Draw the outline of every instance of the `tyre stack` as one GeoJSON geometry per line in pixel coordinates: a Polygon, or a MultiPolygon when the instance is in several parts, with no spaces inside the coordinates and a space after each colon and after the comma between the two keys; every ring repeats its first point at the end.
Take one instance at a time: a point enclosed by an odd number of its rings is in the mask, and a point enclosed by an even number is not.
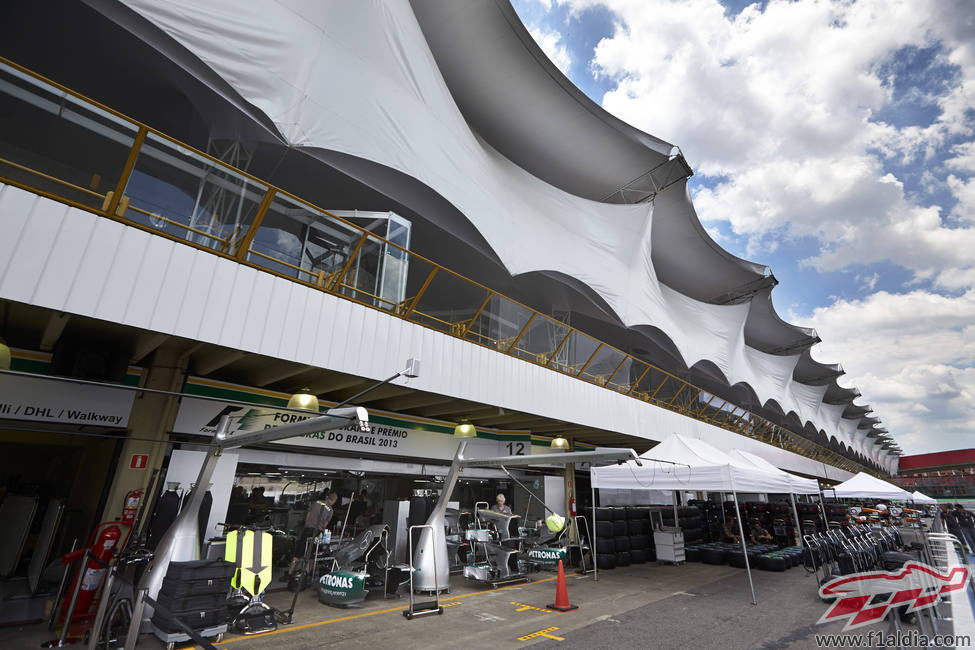
{"type": "MultiPolygon", "coordinates": [[[[695,506],[682,506],[677,508],[678,524],[684,535],[684,539],[685,545],[692,545],[705,539],[706,526],[702,511],[701,509],[695,506]]],[[[674,513],[673,508],[661,508],[662,519],[665,526],[674,526],[674,513]]]]}
{"type": "Polygon", "coordinates": [[[846,523],[848,510],[846,506],[838,505],[831,505],[827,507],[827,517],[829,522],[846,523]]]}
{"type": "Polygon", "coordinates": [[[617,507],[596,507],[595,512],[595,551],[596,565],[599,570],[605,570],[653,561],[655,557],[651,532],[648,507],[619,506],[617,507]]]}
{"type": "Polygon", "coordinates": [[[628,506],[626,510],[626,514],[630,548],[630,560],[632,564],[641,564],[646,562],[655,561],[656,558],[649,516],[649,507],[628,506]]]}
{"type": "Polygon", "coordinates": [[[804,528],[807,526],[806,522],[812,522],[819,533],[825,530],[819,508],[817,504],[809,503],[800,503],[796,505],[800,520],[803,524],[804,528]]]}
{"type": "Polygon", "coordinates": [[[596,507],[595,512],[595,538],[593,547],[596,566],[599,570],[615,569],[617,565],[616,556],[614,508],[606,507],[596,507]]]}
{"type": "Polygon", "coordinates": [[[704,531],[703,542],[720,541],[723,534],[723,527],[724,523],[721,514],[721,507],[719,503],[703,500],[693,500],[688,502],[688,505],[696,507],[701,511],[704,525],[704,531]]]}

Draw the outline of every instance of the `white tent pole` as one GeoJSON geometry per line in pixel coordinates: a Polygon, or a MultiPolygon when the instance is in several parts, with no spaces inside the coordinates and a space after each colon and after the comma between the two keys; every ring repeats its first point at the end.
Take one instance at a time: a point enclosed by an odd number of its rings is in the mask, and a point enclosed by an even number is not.
{"type": "Polygon", "coordinates": [[[598,573],[596,543],[596,489],[593,483],[592,488],[592,507],[591,511],[592,527],[592,538],[591,543],[592,545],[591,552],[593,563],[594,581],[598,581],[598,573]]]}
{"type": "Polygon", "coordinates": [[[751,572],[744,532],[740,507],[738,502],[737,493],[734,489],[734,480],[732,477],[732,490],[739,527],[740,535],[740,541],[744,555],[746,566],[746,571],[751,592],[752,604],[757,606],[757,604],[751,572]]]}
{"type": "Polygon", "coordinates": [[[800,520],[798,516],[795,498],[794,494],[790,492],[790,497],[792,508],[796,523],[797,527],[797,537],[800,546],[804,546],[803,541],[802,529],[800,520]]]}

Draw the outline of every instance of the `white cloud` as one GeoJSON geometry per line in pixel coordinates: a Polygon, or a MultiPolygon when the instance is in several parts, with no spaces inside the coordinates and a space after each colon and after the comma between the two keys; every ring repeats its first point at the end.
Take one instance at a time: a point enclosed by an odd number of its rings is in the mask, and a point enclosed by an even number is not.
{"type": "Polygon", "coordinates": [[[975,446],[975,289],[954,297],[922,291],[899,294],[877,292],[862,300],[850,301],[841,300],[799,318],[815,327],[824,340],[814,351],[815,358],[832,361],[840,358],[848,374],[841,383],[858,387],[907,453],[975,446]]]}
{"type": "Polygon", "coordinates": [[[876,272],[869,276],[859,275],[856,276],[855,280],[860,283],[862,287],[868,291],[872,291],[875,289],[876,285],[880,278],[880,274],[876,272]]]}
{"type": "Polygon", "coordinates": [[[951,217],[958,222],[969,225],[975,225],[975,175],[966,180],[962,180],[954,175],[949,175],[947,179],[947,185],[951,192],[958,202],[952,211],[951,217]]]}
{"type": "Polygon", "coordinates": [[[949,167],[959,171],[975,173],[975,141],[958,144],[951,149],[953,157],[946,160],[946,165],[949,167]]]}
{"type": "MultiPolygon", "coordinates": [[[[975,107],[975,5],[965,0],[831,0],[798,2],[770,0],[763,10],[757,3],[730,17],[716,0],[564,0],[576,14],[589,5],[606,5],[619,19],[615,32],[596,46],[592,67],[615,85],[603,98],[605,108],[642,129],[678,144],[698,173],[726,178],[715,187],[698,192],[694,201],[703,221],[728,221],[734,233],[749,238],[748,253],[761,255],[775,238],[812,236],[821,246],[812,251],[805,263],[823,271],[888,260],[936,281],[975,273],[975,222],[968,218],[975,207],[971,200],[949,214],[906,193],[901,180],[885,171],[891,161],[931,172],[925,163],[948,149],[951,139],[974,137],[973,121],[966,113],[975,107]],[[960,77],[938,91],[917,92],[938,105],[940,116],[928,126],[895,126],[876,117],[897,106],[888,65],[905,47],[930,48],[939,45],[938,64],[960,67],[960,77]]],[[[957,175],[951,189],[960,200],[975,188],[968,177],[975,162],[975,143],[954,146],[951,164],[957,175]]],[[[933,189],[947,180],[945,170],[923,177],[924,187],[933,189]]]]}
{"type": "Polygon", "coordinates": [[[561,40],[561,35],[553,31],[546,31],[541,28],[535,27],[529,29],[530,33],[546,55],[564,74],[568,74],[568,71],[571,65],[571,59],[565,44],[561,40]]]}

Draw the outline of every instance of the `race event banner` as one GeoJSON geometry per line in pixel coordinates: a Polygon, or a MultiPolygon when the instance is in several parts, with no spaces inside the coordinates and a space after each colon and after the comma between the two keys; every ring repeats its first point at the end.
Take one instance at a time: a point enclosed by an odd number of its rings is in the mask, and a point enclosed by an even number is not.
{"type": "MultiPolygon", "coordinates": [[[[178,433],[213,436],[222,416],[230,417],[230,435],[273,427],[314,417],[282,409],[289,395],[201,378],[192,377],[187,380],[173,431],[178,433]],[[194,394],[250,402],[265,402],[248,405],[192,398],[194,394]]],[[[387,455],[444,460],[452,459],[457,447],[457,441],[453,436],[453,424],[449,423],[370,409],[370,432],[361,432],[353,422],[343,429],[309,434],[279,441],[275,444],[366,453],[370,455],[387,455]]],[[[470,440],[469,449],[474,455],[486,457],[490,456],[544,454],[550,451],[547,439],[534,440],[529,431],[502,431],[478,427],[478,438],[470,440]]],[[[323,412],[331,405],[322,403],[323,412]]]]}

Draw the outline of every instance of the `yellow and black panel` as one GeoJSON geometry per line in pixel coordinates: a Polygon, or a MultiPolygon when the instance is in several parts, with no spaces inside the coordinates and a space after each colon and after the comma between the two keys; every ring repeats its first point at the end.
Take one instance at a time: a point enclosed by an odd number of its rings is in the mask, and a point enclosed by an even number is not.
{"type": "Polygon", "coordinates": [[[240,567],[240,583],[244,590],[254,596],[259,595],[270,584],[272,576],[273,539],[270,532],[247,530],[243,532],[243,541],[239,546],[240,550],[238,566],[240,567]]]}

